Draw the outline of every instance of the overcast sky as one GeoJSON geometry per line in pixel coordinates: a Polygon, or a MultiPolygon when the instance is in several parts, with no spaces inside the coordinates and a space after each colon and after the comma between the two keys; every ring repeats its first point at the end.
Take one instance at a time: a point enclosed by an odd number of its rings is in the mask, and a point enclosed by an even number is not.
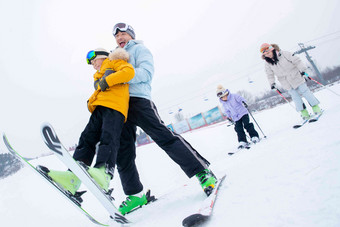
{"type": "MultiPolygon", "coordinates": [[[[253,1],[249,0],[228,1],[222,0],[173,0],[169,1],[145,0],[124,1],[62,0],[55,1],[33,0],[28,1],[22,0],[0,1],[1,46],[0,63],[1,108],[0,131],[5,132],[17,140],[26,141],[32,148],[40,136],[39,131],[41,123],[45,121],[51,122],[61,134],[71,134],[66,143],[76,142],[90,115],[86,106],[87,99],[93,92],[93,67],[86,65],[85,56],[89,50],[101,47],[111,50],[117,46],[112,35],[112,26],[118,22],[126,22],[134,27],[137,40],[142,40],[153,54],[155,63],[155,73],[152,85],[153,99],[166,123],[170,123],[172,116],[169,112],[182,108],[185,115],[189,116],[208,109],[218,104],[215,94],[216,85],[221,84],[232,91],[245,90],[254,94],[259,94],[269,88],[264,72],[263,62],[260,57],[259,47],[263,42],[277,43],[283,50],[296,51],[300,42],[317,47],[309,52],[321,70],[340,64],[340,2],[336,0],[313,1],[305,0],[286,0],[282,1],[264,0],[253,1]]],[[[302,59],[307,62],[305,57],[301,54],[302,59]]]]}

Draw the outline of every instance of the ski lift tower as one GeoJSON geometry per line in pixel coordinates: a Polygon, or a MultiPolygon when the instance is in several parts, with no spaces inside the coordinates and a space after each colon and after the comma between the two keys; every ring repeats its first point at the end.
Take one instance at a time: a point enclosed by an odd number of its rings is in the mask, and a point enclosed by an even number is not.
{"type": "Polygon", "coordinates": [[[306,55],[307,60],[309,61],[313,68],[317,76],[322,83],[325,84],[325,82],[320,72],[312,59],[309,55],[307,51],[315,48],[315,46],[311,46],[305,47],[303,43],[298,43],[299,47],[300,45],[301,50],[296,51],[293,55],[303,53],[303,51],[306,55]]]}

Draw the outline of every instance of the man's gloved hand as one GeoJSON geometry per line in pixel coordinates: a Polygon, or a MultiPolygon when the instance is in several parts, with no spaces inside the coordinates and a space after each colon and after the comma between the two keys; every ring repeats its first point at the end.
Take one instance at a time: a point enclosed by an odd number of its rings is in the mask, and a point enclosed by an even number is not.
{"type": "Polygon", "coordinates": [[[304,72],[302,72],[300,73],[303,78],[304,76],[309,79],[311,80],[310,76],[306,73],[304,72]]]}
{"type": "Polygon", "coordinates": [[[248,108],[247,102],[246,104],[243,100],[242,102],[244,107],[247,108],[248,108]]]}
{"type": "Polygon", "coordinates": [[[109,88],[109,85],[107,83],[105,78],[103,78],[98,82],[99,88],[100,86],[101,91],[104,91],[109,88]]]}

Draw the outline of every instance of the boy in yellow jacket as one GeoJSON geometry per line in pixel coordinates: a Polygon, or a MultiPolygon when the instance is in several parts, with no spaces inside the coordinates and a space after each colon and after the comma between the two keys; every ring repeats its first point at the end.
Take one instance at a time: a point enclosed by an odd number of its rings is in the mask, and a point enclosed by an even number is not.
{"type": "MultiPolygon", "coordinates": [[[[123,125],[127,118],[129,98],[129,87],[128,83],[134,76],[135,72],[133,66],[127,62],[129,58],[129,54],[124,49],[120,48],[109,54],[105,49],[100,48],[89,52],[87,56],[87,62],[93,66],[97,71],[94,75],[94,81],[95,91],[88,101],[88,110],[92,113],[88,123],[81,134],[78,145],[74,153],[73,158],[84,163],[89,166],[88,171],[92,178],[107,192],[109,185],[113,176],[120,140],[120,136],[123,125]],[[97,158],[94,167],[90,167],[96,153],[97,148],[97,158]]],[[[75,195],[81,183],[78,177],[70,171],[60,171],[48,170],[46,167],[45,171],[52,179],[66,190],[75,195]]]]}

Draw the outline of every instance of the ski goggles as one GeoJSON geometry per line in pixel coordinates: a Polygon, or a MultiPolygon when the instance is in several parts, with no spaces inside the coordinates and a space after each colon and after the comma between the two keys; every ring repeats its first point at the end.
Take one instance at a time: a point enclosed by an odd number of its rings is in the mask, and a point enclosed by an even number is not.
{"type": "Polygon", "coordinates": [[[91,65],[92,64],[92,60],[93,60],[99,55],[103,55],[108,56],[109,54],[109,53],[102,51],[96,51],[93,50],[89,51],[86,58],[87,62],[87,63],[91,65]]]}
{"type": "Polygon", "coordinates": [[[217,95],[218,98],[221,98],[229,94],[228,90],[226,90],[224,91],[218,92],[217,95]]]}
{"type": "Polygon", "coordinates": [[[260,52],[264,54],[264,53],[268,52],[272,49],[274,48],[271,46],[267,46],[262,48],[261,47],[260,52]]]}
{"type": "Polygon", "coordinates": [[[118,23],[114,26],[113,31],[113,35],[115,36],[117,34],[118,30],[122,32],[126,32],[129,28],[129,25],[125,23],[118,23]]]}

